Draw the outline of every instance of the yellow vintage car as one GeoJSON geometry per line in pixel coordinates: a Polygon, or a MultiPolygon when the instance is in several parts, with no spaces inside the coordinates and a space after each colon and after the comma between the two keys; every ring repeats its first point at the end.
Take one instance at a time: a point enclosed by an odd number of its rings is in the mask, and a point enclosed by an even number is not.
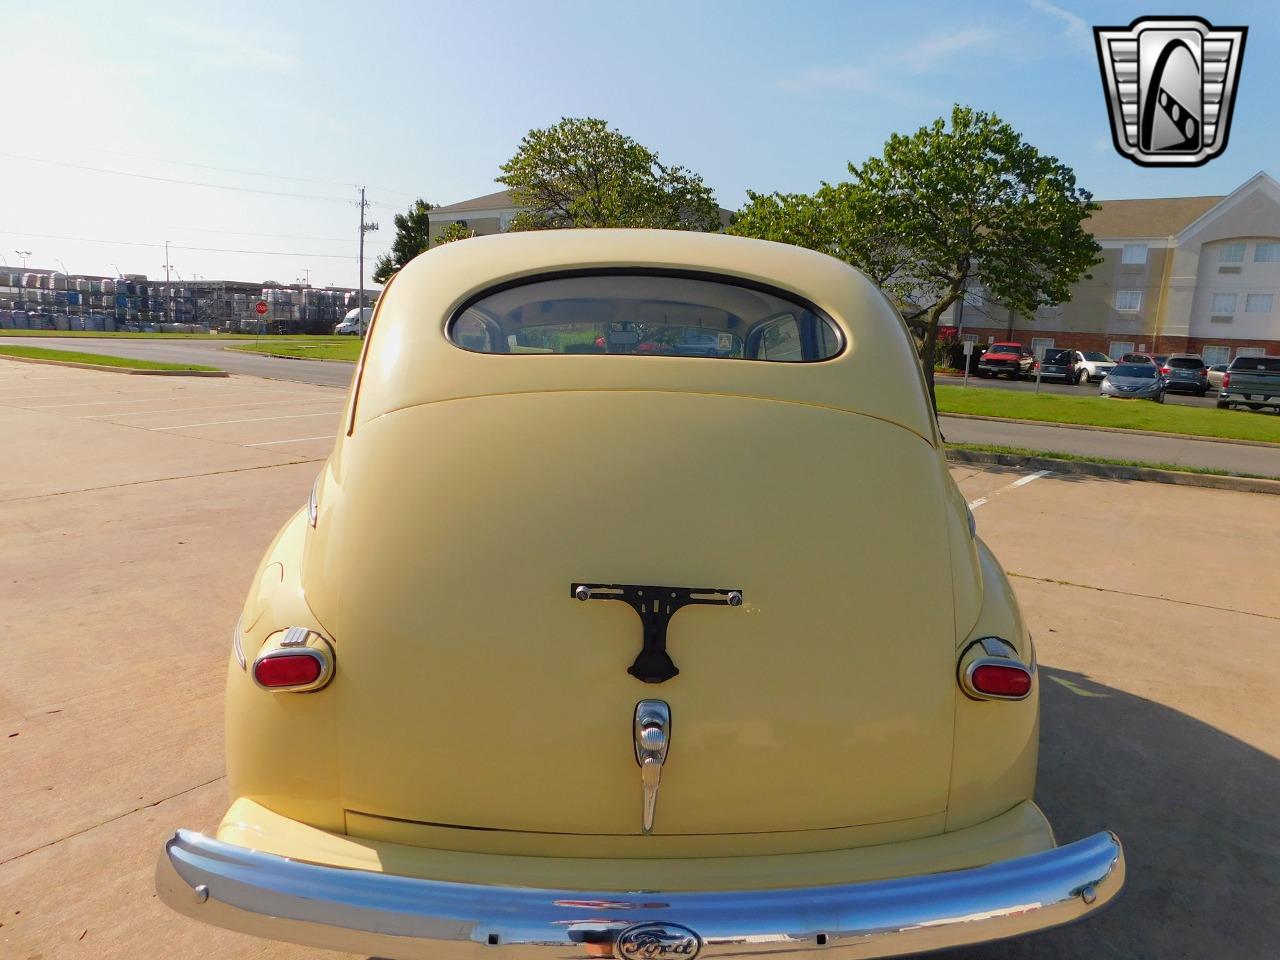
{"type": "Polygon", "coordinates": [[[1109,831],[1060,846],[1032,797],[1037,762],[1039,685],[1034,647],[1010,586],[952,480],[913,344],[896,310],[864,276],[838,260],[800,248],[727,236],[640,230],[573,230],[476,238],[430,250],[395,276],[378,303],[335,444],[304,508],[285,525],[260,565],[232,641],[225,717],[231,805],[214,836],[178,829],[160,856],[156,887],[167,905],[194,919],[270,938],[391,958],[694,960],[694,956],[883,957],[1008,937],[1076,920],[1112,901],[1124,883],[1123,849],[1109,831]]]}

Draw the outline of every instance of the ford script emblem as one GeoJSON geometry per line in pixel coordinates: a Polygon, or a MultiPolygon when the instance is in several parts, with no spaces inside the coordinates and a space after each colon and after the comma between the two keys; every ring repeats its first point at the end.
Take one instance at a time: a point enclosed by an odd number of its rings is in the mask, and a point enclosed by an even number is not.
{"type": "Polygon", "coordinates": [[[622,931],[616,942],[616,953],[619,960],[693,960],[699,952],[702,944],[700,937],[691,929],[674,923],[650,922],[631,926],[622,931]]]}

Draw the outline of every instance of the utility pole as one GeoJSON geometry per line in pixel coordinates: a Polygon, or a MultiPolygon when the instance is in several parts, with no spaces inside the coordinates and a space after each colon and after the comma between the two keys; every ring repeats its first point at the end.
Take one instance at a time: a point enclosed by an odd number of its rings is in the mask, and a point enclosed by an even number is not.
{"type": "Polygon", "coordinates": [[[165,296],[167,304],[165,308],[165,316],[167,322],[172,322],[172,288],[170,284],[170,266],[169,247],[170,241],[165,240],[165,260],[164,267],[166,275],[166,283],[165,296]]]}
{"type": "Polygon", "coordinates": [[[379,225],[375,222],[365,223],[365,212],[369,204],[365,198],[366,188],[362,186],[360,190],[360,200],[358,205],[360,213],[359,238],[359,276],[357,308],[359,312],[357,318],[362,337],[365,332],[363,311],[364,307],[364,247],[365,233],[379,230],[379,225]]]}

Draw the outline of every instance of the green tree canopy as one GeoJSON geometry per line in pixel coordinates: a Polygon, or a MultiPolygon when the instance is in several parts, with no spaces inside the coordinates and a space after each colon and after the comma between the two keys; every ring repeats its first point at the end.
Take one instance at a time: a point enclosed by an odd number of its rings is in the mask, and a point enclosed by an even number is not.
{"type": "Polygon", "coordinates": [[[735,218],[731,233],[792,243],[823,251],[857,266],[890,295],[919,339],[922,362],[932,397],[934,356],[940,317],[975,282],[983,285],[994,299],[1023,314],[1032,315],[1039,306],[1067,301],[1071,286],[1099,261],[1097,244],[1082,225],[1094,206],[1090,193],[1076,186],[1075,172],[1054,157],[1043,155],[998,116],[956,105],[948,123],[943,117],[909,135],[894,134],[885,145],[883,155],[849,167],[850,181],[823,185],[813,194],[749,194],[749,202],[735,218]]]}
{"type": "Polygon", "coordinates": [[[497,179],[510,189],[514,204],[525,209],[511,223],[512,230],[588,227],[640,227],[711,231],[720,230],[719,212],[711,190],[699,176],[682,167],[663,165],[657,154],[596,118],[565,118],[552,127],[532,130],[523,138],[514,157],[501,167],[503,175],[497,179]]]}
{"type": "Polygon", "coordinates": [[[476,237],[475,231],[468,228],[464,223],[456,221],[447,225],[436,238],[431,246],[439,246],[446,243],[476,237]]]}
{"type": "Polygon", "coordinates": [[[373,280],[378,283],[384,283],[396,272],[429,246],[429,227],[428,212],[436,206],[418,198],[404,214],[396,214],[394,218],[396,236],[391,249],[376,260],[373,280]]]}

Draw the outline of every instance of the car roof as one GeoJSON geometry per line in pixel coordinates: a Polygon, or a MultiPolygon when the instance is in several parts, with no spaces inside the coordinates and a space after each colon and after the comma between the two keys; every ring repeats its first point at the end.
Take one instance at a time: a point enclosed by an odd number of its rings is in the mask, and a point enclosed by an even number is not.
{"type": "Polygon", "coordinates": [[[662,230],[585,229],[520,232],[472,238],[433,248],[415,258],[390,280],[377,305],[347,416],[348,428],[407,406],[473,397],[564,390],[636,390],[683,391],[782,400],[865,414],[907,428],[932,443],[936,440],[933,416],[913,342],[899,313],[867,278],[842,260],[792,245],[718,234],[662,230]],[[669,272],[768,287],[822,310],[841,331],[846,349],[829,360],[807,363],[777,363],[689,357],[483,354],[464,350],[448,340],[445,327],[461,306],[498,287],[576,273],[607,273],[613,270],[669,272]]]}

